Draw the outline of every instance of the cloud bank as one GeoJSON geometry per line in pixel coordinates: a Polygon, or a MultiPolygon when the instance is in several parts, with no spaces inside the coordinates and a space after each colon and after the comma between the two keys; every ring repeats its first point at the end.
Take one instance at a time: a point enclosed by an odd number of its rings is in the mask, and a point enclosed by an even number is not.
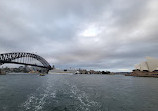
{"type": "Polygon", "coordinates": [[[101,70],[124,71],[129,71],[133,69],[135,64],[143,60],[147,56],[158,57],[157,49],[158,45],[158,12],[158,0],[89,0],[82,1],[72,0],[2,0],[0,2],[0,53],[21,51],[24,52],[32,52],[42,56],[51,64],[54,64],[60,67],[69,67],[90,69],[101,70]]]}

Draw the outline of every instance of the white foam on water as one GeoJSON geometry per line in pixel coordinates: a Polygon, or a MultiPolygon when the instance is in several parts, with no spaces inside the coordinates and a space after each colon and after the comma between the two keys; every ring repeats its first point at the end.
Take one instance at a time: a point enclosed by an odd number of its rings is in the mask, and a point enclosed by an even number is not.
{"type": "Polygon", "coordinates": [[[42,92],[39,94],[40,93],[35,93],[31,94],[28,98],[21,106],[22,107],[24,111],[31,111],[29,110],[36,111],[42,111],[43,107],[46,103],[46,100],[49,98],[56,98],[56,91],[51,92],[53,91],[51,91],[52,87],[53,86],[51,86],[49,81],[48,80],[46,86],[42,86],[36,89],[36,92],[42,92]],[[41,88],[46,87],[43,89],[41,88]]]}
{"type": "Polygon", "coordinates": [[[28,99],[24,102],[22,106],[23,106],[25,110],[30,110],[31,108],[31,104],[34,104],[36,100],[35,96],[34,95],[30,95],[32,96],[28,97],[28,99]]]}
{"type": "Polygon", "coordinates": [[[50,92],[50,97],[55,98],[56,98],[56,91],[55,91],[51,93],[50,92]]]}
{"type": "Polygon", "coordinates": [[[77,109],[80,109],[84,111],[91,111],[91,107],[92,109],[93,107],[99,109],[96,111],[99,111],[100,106],[101,107],[100,103],[97,102],[93,100],[91,100],[89,96],[87,96],[89,95],[85,93],[87,92],[82,91],[77,88],[77,86],[73,85],[71,87],[71,94],[72,92],[71,98],[73,94],[73,97],[79,101],[80,102],[79,106],[81,106],[77,109]]]}
{"type": "MultiPolygon", "coordinates": [[[[57,97],[56,94],[57,96],[58,91],[56,90],[52,90],[54,85],[56,84],[52,84],[51,79],[50,80],[48,79],[46,84],[42,84],[44,85],[38,88],[37,89],[35,93],[31,94],[28,98],[22,105],[21,108],[22,106],[23,111],[41,111],[45,109],[43,109],[45,104],[47,104],[46,101],[46,100],[51,99],[53,99],[57,97]],[[42,92],[40,94],[36,92],[42,92]]],[[[79,102],[77,106],[75,106],[75,110],[78,111],[91,111],[91,109],[98,109],[93,111],[99,111],[98,108],[99,110],[101,106],[99,102],[92,100],[93,99],[89,97],[91,96],[85,93],[87,92],[83,91],[82,91],[75,85],[70,84],[68,81],[64,81],[65,85],[68,85],[70,87],[69,91],[70,97],[75,99],[75,100],[79,102]]],[[[58,103],[58,100],[57,101],[58,103]]]]}

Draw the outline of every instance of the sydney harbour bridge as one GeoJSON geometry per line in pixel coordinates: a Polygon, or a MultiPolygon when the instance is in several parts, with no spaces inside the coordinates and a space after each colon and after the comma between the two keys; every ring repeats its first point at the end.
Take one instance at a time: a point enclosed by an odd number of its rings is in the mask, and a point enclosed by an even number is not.
{"type": "Polygon", "coordinates": [[[50,69],[51,71],[51,66],[49,64],[45,59],[38,55],[30,53],[20,52],[14,52],[12,53],[6,53],[0,54],[0,65],[7,64],[5,63],[18,64],[32,66],[43,68],[47,70],[47,73],[50,69]]]}

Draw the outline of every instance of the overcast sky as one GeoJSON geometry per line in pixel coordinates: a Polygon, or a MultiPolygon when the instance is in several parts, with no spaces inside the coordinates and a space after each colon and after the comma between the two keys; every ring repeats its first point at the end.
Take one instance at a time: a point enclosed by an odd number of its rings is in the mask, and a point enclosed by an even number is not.
{"type": "Polygon", "coordinates": [[[45,58],[50,64],[54,64],[58,67],[70,68],[68,67],[79,68],[92,69],[99,70],[122,71],[130,71],[134,68],[134,64],[144,61],[146,56],[157,57],[158,59],[158,0],[82,0],[13,0],[0,0],[0,53],[13,52],[31,52],[36,53],[41,56],[45,58]]]}

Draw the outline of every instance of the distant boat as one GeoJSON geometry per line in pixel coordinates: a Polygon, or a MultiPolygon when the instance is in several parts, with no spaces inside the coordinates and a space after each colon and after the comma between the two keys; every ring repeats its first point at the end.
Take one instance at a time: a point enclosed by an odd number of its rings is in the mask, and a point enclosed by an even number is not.
{"type": "Polygon", "coordinates": [[[81,72],[77,71],[73,74],[81,74],[79,73],[81,72]]]}
{"type": "Polygon", "coordinates": [[[1,70],[0,71],[0,75],[6,75],[6,72],[1,70]]]}
{"type": "Polygon", "coordinates": [[[45,76],[45,74],[40,74],[40,76],[45,76]]]}

